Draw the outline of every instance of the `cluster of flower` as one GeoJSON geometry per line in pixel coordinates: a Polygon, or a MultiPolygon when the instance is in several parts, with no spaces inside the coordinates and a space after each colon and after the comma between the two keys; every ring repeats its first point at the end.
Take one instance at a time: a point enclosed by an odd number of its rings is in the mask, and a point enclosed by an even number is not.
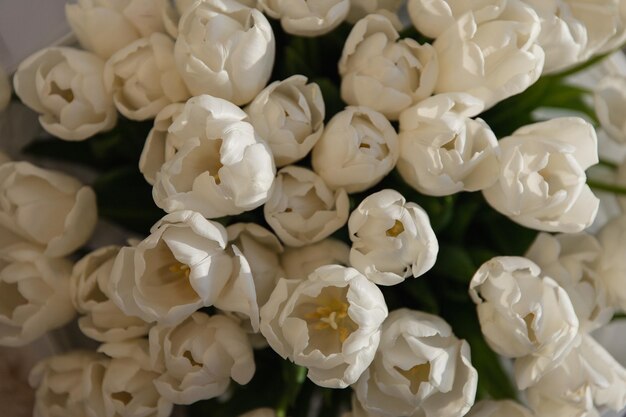
{"type": "MultiPolygon", "coordinates": [[[[528,125],[499,140],[478,114],[527,88],[543,74],[556,72],[620,45],[626,37],[623,1],[540,0],[408,0],[408,12],[418,32],[435,39],[431,45],[399,36],[398,0],[206,0],[200,1],[82,0],[66,8],[67,18],[84,50],[65,47],[46,48],[23,61],[13,79],[18,98],[39,113],[43,128],[64,140],[82,140],[114,127],[118,112],[132,120],[155,120],[138,163],[158,206],[167,212],[145,239],[125,247],[109,246],[87,254],[73,266],[62,258],[85,244],[98,220],[93,190],[62,174],[43,170],[24,162],[0,161],[0,345],[22,346],[79,314],[78,325],[84,334],[101,343],[98,352],[74,352],[44,360],[30,375],[37,392],[35,416],[169,416],[174,404],[187,404],[225,394],[232,380],[246,385],[255,373],[253,348],[270,346],[280,356],[308,369],[308,377],[321,387],[354,389],[352,417],[532,415],[512,401],[474,403],[479,375],[471,363],[469,347],[441,317],[402,308],[389,313],[379,285],[390,286],[424,274],[434,266],[440,247],[425,210],[390,188],[369,194],[351,213],[348,194],[366,192],[396,168],[402,179],[422,194],[438,196],[480,190],[493,208],[528,228],[570,234],[541,234],[524,258],[494,258],[479,269],[469,287],[488,343],[498,354],[515,359],[515,377],[537,415],[565,415],[569,409],[591,417],[599,405],[618,409],[626,405],[626,371],[587,334],[610,320],[614,309],[626,309],[622,259],[614,253],[626,247],[624,218],[609,226],[597,237],[579,233],[593,223],[600,203],[586,184],[585,170],[599,161],[595,129],[581,118],[569,117],[528,125]],[[328,33],[346,19],[354,23],[338,63],[341,97],[349,105],[328,120],[320,87],[300,74],[268,84],[275,59],[275,35],[264,13],[279,20],[285,32],[307,37],[328,33]],[[215,220],[260,208],[271,231],[255,223],[235,223],[225,227],[215,220]],[[347,224],[351,247],[330,236],[347,224]],[[294,164],[310,155],[311,169],[294,164]],[[219,312],[211,316],[200,310],[208,306],[219,312]]],[[[251,411],[246,417],[274,416],[273,409],[251,411]]]]}

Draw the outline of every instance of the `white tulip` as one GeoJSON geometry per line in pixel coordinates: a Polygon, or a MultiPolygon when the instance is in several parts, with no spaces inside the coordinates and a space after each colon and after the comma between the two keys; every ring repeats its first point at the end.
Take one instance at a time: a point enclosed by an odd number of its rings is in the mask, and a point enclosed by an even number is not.
{"type": "Polygon", "coordinates": [[[526,253],[526,257],[537,264],[541,268],[542,273],[554,279],[568,294],[577,315],[582,331],[589,332],[605,325],[610,321],[613,315],[613,309],[609,306],[607,289],[595,269],[596,262],[602,255],[602,248],[595,237],[587,234],[560,234],[555,236],[545,233],[540,233],[526,253]]]}
{"type": "Polygon", "coordinates": [[[450,27],[455,25],[457,21],[464,15],[470,12],[480,19],[499,12],[504,6],[507,0],[408,0],[407,7],[410,19],[419,32],[428,37],[433,38],[437,38],[450,27]]]}
{"type": "Polygon", "coordinates": [[[289,246],[300,247],[320,241],[329,236],[346,224],[349,213],[349,201],[346,191],[342,188],[332,192],[325,183],[323,179],[310,170],[295,166],[288,166],[279,171],[267,202],[264,207],[264,215],[267,222],[282,241],[289,246]]]}
{"type": "Polygon", "coordinates": [[[597,262],[596,268],[596,272],[606,288],[610,304],[615,308],[622,311],[626,311],[626,287],[624,284],[624,279],[626,272],[626,259],[623,255],[626,245],[626,216],[622,215],[614,219],[605,225],[599,233],[597,237],[601,247],[600,256],[597,262]]]}
{"type": "Polygon", "coordinates": [[[425,313],[406,309],[400,309],[390,313],[383,326],[379,348],[373,363],[363,374],[354,387],[358,400],[368,416],[377,417],[413,416],[436,417],[452,417],[463,416],[473,404],[477,389],[478,373],[471,363],[470,348],[468,343],[455,337],[450,326],[440,317],[425,313]]]}
{"type": "Polygon", "coordinates": [[[280,262],[280,255],[283,251],[283,247],[275,235],[263,227],[255,223],[237,223],[226,227],[229,242],[234,255],[241,264],[238,273],[242,276],[231,280],[220,297],[220,302],[225,306],[230,306],[230,311],[238,311],[249,318],[251,327],[246,329],[258,333],[259,319],[259,310],[267,301],[276,285],[277,280],[284,275],[280,262]],[[238,278],[242,282],[237,282],[238,278]]]}
{"type": "Polygon", "coordinates": [[[150,325],[138,318],[124,314],[111,300],[109,294],[109,285],[114,261],[121,248],[114,246],[107,246],[90,253],[84,257],[74,266],[71,277],[70,292],[75,309],[82,315],[78,321],[79,327],[84,334],[93,339],[103,342],[116,342],[147,335],[150,325]]]}
{"type": "Polygon", "coordinates": [[[173,403],[159,394],[155,385],[161,374],[152,365],[149,354],[149,344],[147,339],[135,339],[130,341],[101,345],[98,350],[113,358],[106,363],[96,363],[91,371],[92,377],[84,380],[89,396],[85,402],[89,416],[126,416],[169,417],[173,408],[173,403]]]}
{"type": "Polygon", "coordinates": [[[45,255],[51,257],[60,257],[69,254],[83,245],[90,238],[97,221],[96,195],[91,188],[83,185],[75,179],[62,173],[39,168],[27,162],[6,162],[0,166],[0,253],[15,243],[24,240],[41,248],[45,255]]]}
{"type": "Polygon", "coordinates": [[[172,1],[165,1],[162,6],[161,14],[164,26],[166,31],[172,38],[176,39],[178,36],[178,26],[181,16],[192,7],[196,0],[174,0],[172,1]]]}
{"type": "Polygon", "coordinates": [[[268,408],[260,408],[258,409],[252,410],[243,414],[239,415],[239,417],[276,417],[276,412],[274,409],[268,408]]]}
{"type": "Polygon", "coordinates": [[[432,94],[436,84],[439,70],[437,56],[433,47],[429,44],[422,45],[410,38],[399,39],[400,35],[387,17],[377,14],[367,16],[356,23],[346,41],[339,64],[339,72],[342,78],[341,87],[341,96],[346,103],[357,106],[365,106],[380,112],[392,120],[397,120],[401,112],[432,94]]]}
{"type": "Polygon", "coordinates": [[[598,162],[597,139],[594,128],[587,122],[579,118],[568,117],[555,119],[522,127],[510,136],[499,141],[501,152],[501,168],[498,182],[493,186],[482,191],[486,199],[493,208],[518,223],[529,228],[546,231],[572,233],[579,232],[591,225],[597,213],[599,201],[586,183],[585,170],[598,162]]]}
{"type": "Polygon", "coordinates": [[[406,182],[421,193],[436,196],[448,195],[463,191],[475,191],[490,187],[495,183],[500,169],[498,141],[488,125],[481,119],[470,119],[482,111],[483,106],[481,101],[467,94],[442,94],[431,97],[404,111],[400,117],[400,157],[397,167],[400,174],[406,182]]]}
{"type": "Polygon", "coordinates": [[[139,38],[148,36],[155,32],[163,32],[164,27],[161,17],[161,10],[166,0],[78,0],[77,4],[66,4],[65,9],[66,17],[69,24],[81,45],[86,49],[106,59],[122,48],[139,38]]]}
{"type": "Polygon", "coordinates": [[[281,257],[281,262],[286,278],[293,279],[304,279],[311,273],[319,267],[334,264],[345,266],[349,266],[349,259],[350,247],[343,242],[332,238],[328,238],[319,242],[309,245],[297,248],[287,248],[281,257]]]}
{"type": "Polygon", "coordinates": [[[626,142],[626,77],[622,76],[607,76],[600,81],[595,90],[595,110],[603,130],[607,132],[612,139],[619,142],[626,142]]]}
{"type": "Polygon", "coordinates": [[[135,247],[123,247],[116,258],[111,274],[110,296],[117,306],[127,314],[139,317],[147,322],[159,322],[168,325],[179,323],[202,307],[214,305],[231,274],[233,267],[231,257],[225,252],[227,241],[226,230],[218,223],[207,220],[198,213],[189,211],[179,211],[166,216],[153,226],[150,235],[135,247]]]}
{"type": "Polygon", "coordinates": [[[390,122],[380,113],[365,107],[349,107],[338,113],[331,119],[318,143],[314,147],[312,154],[312,166],[316,173],[322,177],[328,186],[334,189],[342,187],[349,193],[361,192],[371,187],[377,183],[393,169],[400,155],[398,136],[390,122]]]}
{"type": "Polygon", "coordinates": [[[154,186],[157,173],[161,168],[165,162],[170,160],[183,145],[185,140],[173,133],[169,133],[169,128],[173,123],[174,119],[180,115],[184,108],[184,104],[178,103],[174,103],[163,108],[156,116],[153,127],[150,131],[147,138],[139,160],[139,169],[148,183],[154,186]]]}
{"type": "Polygon", "coordinates": [[[148,37],[139,39],[118,51],[107,61],[104,71],[104,82],[108,92],[112,94],[117,109],[126,117],[133,120],[141,120],[152,119],[167,105],[176,102],[186,101],[190,95],[184,83],[177,70],[174,58],[174,43],[167,35],[160,33],[154,33],[148,37]]]}
{"type": "Polygon", "coordinates": [[[567,293],[553,279],[541,275],[541,269],[529,259],[517,257],[496,257],[482,265],[474,276],[470,284],[470,296],[477,305],[478,316],[485,339],[492,349],[503,356],[517,358],[515,365],[517,383],[520,389],[524,389],[536,382],[541,376],[558,366],[578,341],[579,322],[567,293]]]}
{"type": "Polygon", "coordinates": [[[543,73],[548,74],[561,71],[586,59],[582,54],[586,54],[587,42],[587,31],[585,27],[573,14],[566,0],[523,0],[526,4],[530,5],[538,14],[541,24],[541,31],[537,42],[545,52],[545,61],[543,73]]]}
{"type": "MultiPolygon", "coordinates": [[[[33,417],[84,417],[88,415],[85,402],[89,394],[89,386],[84,383],[95,364],[105,364],[109,361],[105,356],[88,351],[74,351],[62,355],[49,357],[38,363],[31,372],[29,379],[30,385],[36,389],[35,406],[33,412],[33,417]]],[[[104,416],[103,409],[98,416],[104,416]]]]}
{"type": "Polygon", "coordinates": [[[71,303],[70,292],[70,276],[72,266],[70,262],[64,259],[48,258],[32,248],[16,248],[5,252],[0,260],[0,294],[4,295],[0,298],[0,346],[23,346],[33,341],[53,329],[63,326],[75,316],[75,311],[71,303]]]}
{"type": "Polygon", "coordinates": [[[568,6],[573,16],[584,25],[587,33],[587,44],[581,56],[581,61],[585,61],[593,55],[608,52],[621,46],[626,38],[626,8],[622,0],[563,0],[568,6]]]}
{"type": "Polygon", "coordinates": [[[158,391],[164,398],[177,404],[191,404],[198,401],[217,397],[226,392],[230,385],[231,378],[240,384],[248,384],[255,372],[255,366],[252,348],[246,334],[232,319],[219,315],[210,317],[204,313],[196,312],[177,326],[157,325],[150,330],[150,353],[153,363],[162,373],[154,383],[158,391]]]}
{"type": "Polygon", "coordinates": [[[482,13],[469,13],[464,15],[453,25],[437,38],[433,45],[437,51],[440,70],[435,92],[466,92],[484,101],[486,109],[501,101],[524,91],[538,79],[542,72],[544,63],[544,51],[537,43],[541,27],[538,16],[531,7],[518,0],[502,0],[502,4],[485,9],[482,13]]]}
{"type": "Polygon", "coordinates": [[[175,47],[176,62],[181,75],[193,95],[208,94],[229,100],[238,105],[250,102],[265,86],[271,75],[275,53],[275,42],[272,29],[268,21],[259,10],[249,8],[234,0],[205,0],[194,3],[181,18],[179,24],[179,33],[175,47]]]}
{"type": "Polygon", "coordinates": [[[465,416],[468,417],[533,417],[533,413],[529,410],[515,401],[507,400],[501,400],[497,401],[493,400],[482,400],[474,405],[467,415],[465,416]]]}
{"type": "Polygon", "coordinates": [[[282,28],[289,34],[312,37],[322,35],[331,31],[341,24],[345,20],[350,8],[350,0],[258,0],[259,6],[268,16],[280,20],[282,28]]]}
{"type": "Polygon", "coordinates": [[[335,265],[329,265],[317,269],[304,280],[280,280],[267,303],[261,310],[261,331],[270,345],[280,356],[308,369],[308,377],[317,385],[332,388],[344,388],[356,381],[373,360],[380,338],[381,326],[388,313],[384,298],[378,287],[354,269],[335,265]]]}
{"type": "Polygon", "coordinates": [[[350,9],[346,20],[350,23],[355,23],[359,20],[370,14],[377,13],[388,13],[397,16],[400,8],[404,0],[350,0],[350,9]]]}
{"type": "Polygon", "coordinates": [[[307,78],[301,75],[294,75],[282,81],[275,81],[263,90],[245,109],[251,123],[260,137],[266,141],[272,151],[277,166],[285,166],[304,158],[311,150],[322,134],[324,126],[325,106],[320,88],[316,83],[307,83],[307,78]]]}
{"type": "Polygon", "coordinates": [[[180,210],[194,210],[209,218],[214,218],[237,214],[256,208],[267,201],[274,178],[275,168],[271,153],[266,144],[261,141],[250,124],[244,121],[247,116],[240,108],[225,100],[206,95],[190,98],[168,129],[169,134],[166,138],[166,157],[182,143],[177,152],[168,159],[157,174],[153,194],[156,204],[168,212],[180,210]]]}
{"type": "Polygon", "coordinates": [[[390,189],[384,189],[365,198],[349,217],[348,225],[352,247],[350,253],[350,264],[373,282],[380,285],[396,285],[411,276],[420,277],[434,266],[439,248],[437,239],[430,223],[428,215],[419,205],[409,202],[398,192],[390,189]]]}
{"type": "Polygon", "coordinates": [[[10,82],[8,76],[2,66],[0,66],[0,113],[4,111],[8,106],[10,102],[11,98],[12,91],[10,82]]]}
{"type": "Polygon", "coordinates": [[[106,91],[103,81],[104,61],[96,55],[88,52],[66,47],[50,47],[35,53],[23,61],[19,66],[13,80],[16,93],[23,103],[40,114],[39,120],[43,128],[51,134],[65,140],[76,141],[83,140],[100,132],[109,130],[115,126],[117,115],[111,94],[106,91]]]}
{"type": "Polygon", "coordinates": [[[626,407],[626,370],[600,345],[591,336],[583,335],[580,346],[573,350],[561,364],[528,389],[527,394],[528,401],[537,414],[541,416],[596,416],[600,414],[596,408],[609,408],[615,411],[619,411],[626,407]]]}

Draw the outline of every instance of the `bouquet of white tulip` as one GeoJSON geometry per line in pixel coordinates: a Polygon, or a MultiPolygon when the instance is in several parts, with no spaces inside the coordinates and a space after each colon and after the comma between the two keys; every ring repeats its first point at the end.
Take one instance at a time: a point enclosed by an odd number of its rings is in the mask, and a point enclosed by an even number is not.
{"type": "Polygon", "coordinates": [[[0,346],[17,349],[75,321],[78,331],[60,354],[43,359],[30,371],[30,395],[19,396],[12,417],[167,417],[174,413],[189,417],[495,417],[594,416],[626,408],[626,370],[592,334],[626,312],[626,214],[605,215],[608,205],[626,207],[626,166],[616,152],[599,155],[608,146],[626,152],[626,73],[614,72],[589,89],[572,79],[605,64],[626,39],[626,0],[80,0],[66,5],[66,16],[78,44],[45,48],[24,60],[11,78],[0,71],[0,116],[19,100],[37,114],[44,134],[16,153],[0,154],[0,346]],[[123,229],[122,238],[104,243],[98,237],[112,222],[123,229]],[[35,166],[53,161],[58,171],[35,166]],[[78,172],[82,181],[60,171],[78,172]]]}

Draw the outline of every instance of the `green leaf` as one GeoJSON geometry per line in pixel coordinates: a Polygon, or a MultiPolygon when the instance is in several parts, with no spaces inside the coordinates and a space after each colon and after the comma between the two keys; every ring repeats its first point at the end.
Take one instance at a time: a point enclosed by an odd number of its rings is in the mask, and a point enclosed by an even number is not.
{"type": "Polygon", "coordinates": [[[147,234],[152,225],[162,217],[165,213],[155,205],[152,196],[152,189],[135,166],[114,169],[98,177],[93,186],[97,196],[99,215],[112,221],[128,229],[141,234],[147,234]]]}
{"type": "Polygon", "coordinates": [[[460,246],[443,244],[440,248],[436,263],[432,270],[437,275],[451,279],[468,285],[469,283],[477,268],[466,249],[460,246]]]}
{"type": "Polygon", "coordinates": [[[327,78],[314,78],[309,81],[318,83],[324,100],[326,115],[326,123],[334,115],[344,109],[346,105],[342,99],[337,85],[327,78]]]}

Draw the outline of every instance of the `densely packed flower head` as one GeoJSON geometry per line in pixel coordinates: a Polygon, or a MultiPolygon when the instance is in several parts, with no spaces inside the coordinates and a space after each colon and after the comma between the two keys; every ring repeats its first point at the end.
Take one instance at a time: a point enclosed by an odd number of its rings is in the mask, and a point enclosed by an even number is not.
{"type": "Polygon", "coordinates": [[[574,84],[589,62],[622,45],[626,39],[625,0],[78,0],[67,3],[64,13],[78,43],[44,48],[24,60],[10,80],[0,67],[0,139],[8,138],[7,154],[0,152],[0,345],[15,347],[51,345],[57,354],[44,359],[32,369],[27,395],[6,399],[0,382],[0,403],[15,403],[38,417],[166,417],[182,411],[185,416],[242,417],[495,417],[596,416],[604,409],[620,410],[626,406],[626,370],[591,333],[611,324],[615,314],[626,310],[626,232],[625,197],[618,201],[609,193],[626,195],[626,164],[618,161],[626,141],[626,59],[621,72],[603,62],[611,75],[586,86],[574,84]],[[31,110],[47,136],[16,150],[23,110],[11,101],[12,92],[31,110]],[[78,316],[69,346],[55,346],[59,329],[78,316]],[[114,224],[122,227],[118,237],[107,236],[114,224]]]}

